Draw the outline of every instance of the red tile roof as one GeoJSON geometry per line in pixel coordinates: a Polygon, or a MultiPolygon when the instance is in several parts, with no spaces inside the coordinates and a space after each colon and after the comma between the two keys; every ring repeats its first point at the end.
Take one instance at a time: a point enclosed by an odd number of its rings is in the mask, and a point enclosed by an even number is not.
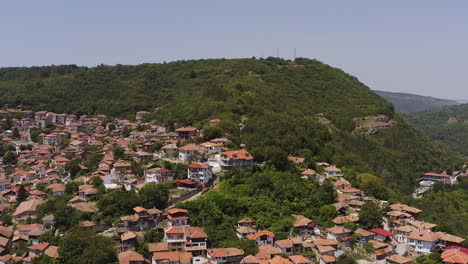
{"type": "Polygon", "coordinates": [[[374,233],[377,234],[387,237],[389,236],[393,236],[394,234],[381,228],[372,228],[374,229],[370,229],[369,231],[374,233]]]}

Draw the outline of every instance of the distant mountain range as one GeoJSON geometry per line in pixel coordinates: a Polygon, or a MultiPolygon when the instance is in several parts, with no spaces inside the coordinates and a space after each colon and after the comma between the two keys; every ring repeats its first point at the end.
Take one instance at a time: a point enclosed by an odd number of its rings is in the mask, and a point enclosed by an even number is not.
{"type": "Polygon", "coordinates": [[[464,103],[465,102],[460,101],[441,99],[428,96],[424,96],[406,93],[399,93],[380,91],[373,91],[393,104],[396,112],[403,113],[410,113],[419,112],[437,109],[445,106],[456,105],[464,103]]]}

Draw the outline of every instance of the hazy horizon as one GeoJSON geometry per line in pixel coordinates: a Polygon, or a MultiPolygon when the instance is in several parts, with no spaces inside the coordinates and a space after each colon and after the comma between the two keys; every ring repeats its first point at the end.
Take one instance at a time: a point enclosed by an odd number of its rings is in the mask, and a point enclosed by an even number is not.
{"type": "Polygon", "coordinates": [[[355,76],[373,90],[409,93],[446,99],[468,99],[468,76],[464,73],[468,65],[468,54],[465,47],[468,43],[468,1],[406,1],[378,2],[367,0],[357,2],[265,1],[248,1],[224,2],[217,1],[177,2],[142,1],[134,2],[104,0],[71,2],[47,1],[31,2],[25,5],[20,2],[5,2],[0,11],[2,46],[0,53],[0,67],[35,66],[69,64],[92,67],[101,64],[111,65],[120,64],[160,63],[167,61],[196,59],[276,56],[277,47],[281,58],[292,59],[294,47],[298,57],[314,58],[355,76]]]}

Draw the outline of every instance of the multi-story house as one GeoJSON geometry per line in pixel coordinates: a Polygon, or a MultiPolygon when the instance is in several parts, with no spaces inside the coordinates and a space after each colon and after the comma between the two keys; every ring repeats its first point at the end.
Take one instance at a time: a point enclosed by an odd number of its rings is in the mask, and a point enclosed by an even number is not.
{"type": "Polygon", "coordinates": [[[200,150],[196,145],[192,144],[188,144],[188,145],[183,146],[178,149],[179,151],[179,159],[183,161],[186,161],[200,152],[200,150]]]}
{"type": "Polygon", "coordinates": [[[188,210],[184,209],[176,208],[171,208],[173,209],[168,209],[167,212],[168,213],[167,218],[171,226],[175,226],[188,225],[189,218],[188,215],[188,210]]]}
{"type": "Polygon", "coordinates": [[[188,166],[187,170],[188,176],[188,178],[193,181],[198,183],[205,184],[209,183],[210,181],[213,177],[213,173],[212,168],[207,164],[193,163],[189,165],[188,166]]]}
{"type": "Polygon", "coordinates": [[[186,240],[185,233],[183,227],[184,226],[171,226],[173,227],[168,227],[165,231],[164,240],[168,245],[169,251],[184,251],[185,249],[185,244],[186,240]]]}
{"type": "Polygon", "coordinates": [[[188,140],[192,139],[197,136],[197,129],[193,127],[182,127],[175,130],[176,134],[176,137],[181,140],[188,140]]]}
{"type": "Polygon", "coordinates": [[[175,176],[172,171],[162,168],[154,168],[146,170],[145,171],[145,182],[148,183],[152,182],[157,183],[165,182],[169,181],[173,181],[175,176]]]}
{"type": "Polygon", "coordinates": [[[254,234],[247,236],[247,239],[252,240],[253,240],[256,242],[257,246],[264,245],[269,245],[273,246],[274,244],[275,235],[270,231],[266,230],[263,230],[259,231],[254,234]]]}
{"type": "Polygon", "coordinates": [[[229,151],[221,153],[220,160],[221,169],[225,172],[230,170],[235,167],[236,167],[242,170],[253,169],[253,163],[254,157],[244,149],[240,149],[242,150],[229,151]]]}
{"type": "Polygon", "coordinates": [[[207,257],[216,260],[218,264],[240,264],[242,260],[244,257],[244,252],[242,249],[234,248],[218,248],[214,249],[209,249],[208,252],[207,257]]]}

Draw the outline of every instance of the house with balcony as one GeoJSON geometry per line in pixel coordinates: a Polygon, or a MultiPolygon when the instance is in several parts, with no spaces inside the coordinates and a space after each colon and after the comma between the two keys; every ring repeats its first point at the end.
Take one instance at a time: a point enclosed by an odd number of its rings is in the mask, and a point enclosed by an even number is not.
{"type": "Polygon", "coordinates": [[[350,235],[350,230],[344,228],[339,226],[334,226],[336,227],[328,228],[327,231],[327,238],[330,239],[340,241],[345,237],[351,236],[350,235]]]}
{"type": "Polygon", "coordinates": [[[181,140],[189,140],[194,139],[197,135],[197,129],[194,127],[182,127],[175,130],[176,134],[176,137],[181,140]]]}
{"type": "Polygon", "coordinates": [[[193,181],[204,185],[208,184],[210,182],[214,175],[212,169],[212,167],[207,164],[193,163],[188,165],[187,172],[188,178],[193,181]]]}
{"type": "Polygon", "coordinates": [[[165,229],[164,241],[168,244],[169,251],[185,251],[185,245],[186,239],[185,234],[183,228],[183,226],[173,226],[165,229]]]}
{"type": "Polygon", "coordinates": [[[154,168],[146,170],[145,169],[144,175],[145,173],[145,182],[148,183],[155,182],[153,183],[158,183],[172,181],[174,180],[175,176],[172,171],[162,168],[154,168]]]}
{"type": "Polygon", "coordinates": [[[177,208],[167,209],[167,218],[169,222],[169,225],[174,226],[188,225],[189,220],[188,211],[189,210],[177,208]]]}
{"type": "Polygon", "coordinates": [[[446,173],[448,172],[445,171],[441,173],[435,173],[429,172],[431,173],[425,173],[421,176],[419,180],[422,181],[437,181],[446,184],[452,184],[456,183],[456,177],[453,176],[446,173]]]}
{"type": "Polygon", "coordinates": [[[206,255],[207,245],[207,238],[208,236],[202,227],[183,226],[185,227],[183,227],[185,238],[186,238],[185,249],[187,252],[191,252],[193,256],[206,255]]]}
{"type": "Polygon", "coordinates": [[[247,236],[247,239],[252,240],[256,242],[257,246],[264,245],[269,245],[273,246],[274,244],[275,234],[274,236],[273,232],[266,230],[263,230],[259,231],[254,234],[247,236]]]}
{"type": "Polygon", "coordinates": [[[193,157],[202,151],[195,145],[193,144],[189,144],[179,148],[179,159],[182,161],[187,161],[192,157],[193,157]]]}
{"type": "Polygon", "coordinates": [[[239,150],[229,151],[228,151],[221,153],[220,158],[220,165],[223,172],[229,171],[230,170],[235,167],[239,168],[241,170],[246,170],[253,169],[253,163],[254,157],[244,149],[239,150]]]}
{"type": "Polygon", "coordinates": [[[240,264],[242,260],[244,257],[244,252],[242,249],[234,248],[217,248],[213,249],[209,249],[208,252],[207,257],[215,260],[219,264],[240,264]]]}
{"type": "Polygon", "coordinates": [[[324,169],[325,173],[327,178],[332,177],[343,177],[342,171],[338,168],[335,166],[330,166],[325,168],[324,169]]]}

